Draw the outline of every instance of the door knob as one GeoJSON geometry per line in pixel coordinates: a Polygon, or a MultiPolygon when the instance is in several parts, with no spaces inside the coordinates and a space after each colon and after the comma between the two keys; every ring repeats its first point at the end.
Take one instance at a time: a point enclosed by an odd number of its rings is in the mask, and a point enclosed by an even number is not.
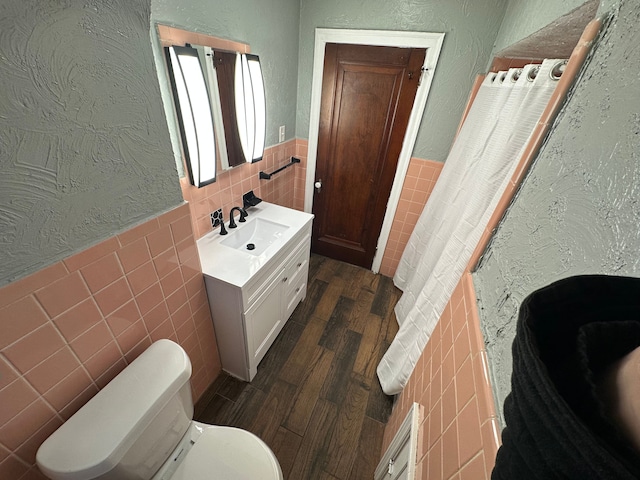
{"type": "Polygon", "coordinates": [[[320,179],[314,183],[314,187],[316,188],[316,192],[319,193],[320,193],[322,185],[322,180],[320,179]]]}

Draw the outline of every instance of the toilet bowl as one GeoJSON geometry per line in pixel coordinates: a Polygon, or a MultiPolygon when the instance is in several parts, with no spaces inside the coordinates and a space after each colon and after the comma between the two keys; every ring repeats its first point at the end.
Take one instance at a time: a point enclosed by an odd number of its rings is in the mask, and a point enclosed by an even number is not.
{"type": "Polygon", "coordinates": [[[37,465],[45,475],[54,480],[223,480],[282,480],[282,473],[275,455],[261,439],[249,432],[232,427],[209,425],[192,420],[193,408],[190,385],[191,365],[185,351],[174,342],[164,339],[154,343],[46,440],[40,447],[36,456],[37,465]]]}

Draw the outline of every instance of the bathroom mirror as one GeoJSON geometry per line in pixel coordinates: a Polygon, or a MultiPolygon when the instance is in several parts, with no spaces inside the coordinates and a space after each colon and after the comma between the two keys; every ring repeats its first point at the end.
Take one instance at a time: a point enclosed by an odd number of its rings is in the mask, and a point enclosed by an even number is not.
{"type": "Polygon", "coordinates": [[[266,134],[266,107],[262,74],[259,59],[256,55],[227,52],[215,49],[212,57],[216,75],[216,81],[219,91],[219,99],[224,126],[224,132],[228,156],[230,165],[248,162],[253,163],[262,159],[266,134]]]}
{"type": "Polygon", "coordinates": [[[167,81],[162,93],[165,100],[165,109],[175,151],[180,151],[177,160],[179,173],[184,176],[183,160],[193,185],[202,186],[215,180],[215,175],[211,181],[200,184],[192,173],[201,169],[190,165],[191,158],[198,158],[187,146],[188,131],[184,125],[192,122],[184,120],[174,77],[176,70],[171,63],[170,49],[191,49],[197,53],[208,89],[215,134],[216,171],[221,172],[237,166],[261,160],[265,141],[265,104],[264,85],[258,57],[250,54],[248,45],[163,25],[156,24],[160,46],[163,50],[164,66],[158,70],[164,70],[167,81]]]}

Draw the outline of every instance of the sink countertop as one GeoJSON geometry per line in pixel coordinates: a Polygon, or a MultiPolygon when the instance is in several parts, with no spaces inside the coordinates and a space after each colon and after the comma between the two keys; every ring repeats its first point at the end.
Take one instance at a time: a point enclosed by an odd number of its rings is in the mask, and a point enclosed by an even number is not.
{"type": "Polygon", "coordinates": [[[246,223],[238,223],[236,217],[237,229],[228,229],[228,221],[225,225],[229,233],[225,236],[219,235],[219,227],[197,240],[197,245],[203,274],[223,281],[241,288],[270,261],[291,238],[295,236],[305,225],[313,219],[314,215],[262,201],[258,206],[247,208],[248,217],[246,223]],[[271,245],[261,254],[256,256],[235,248],[224,246],[220,242],[241,229],[255,218],[260,218],[281,224],[288,227],[283,233],[279,240],[271,245]]]}

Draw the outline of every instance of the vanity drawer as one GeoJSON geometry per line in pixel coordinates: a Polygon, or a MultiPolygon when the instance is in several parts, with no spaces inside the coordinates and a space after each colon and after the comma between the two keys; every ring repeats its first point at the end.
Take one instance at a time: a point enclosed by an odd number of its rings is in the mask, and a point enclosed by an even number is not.
{"type": "Polygon", "coordinates": [[[285,275],[287,286],[287,292],[294,286],[300,283],[299,280],[301,276],[307,277],[309,257],[310,256],[308,239],[305,238],[301,244],[297,248],[293,255],[285,267],[285,275]]]}
{"type": "Polygon", "coordinates": [[[301,300],[305,298],[308,278],[310,248],[309,240],[307,237],[296,251],[288,263],[285,268],[285,273],[287,280],[284,297],[285,305],[285,318],[289,318],[295,308],[301,300]]]}
{"type": "Polygon", "coordinates": [[[285,297],[286,304],[285,309],[285,318],[288,319],[291,315],[300,301],[302,301],[306,296],[307,281],[307,277],[305,275],[304,277],[300,276],[300,280],[303,280],[297,285],[293,285],[291,289],[287,293],[285,297]]]}

